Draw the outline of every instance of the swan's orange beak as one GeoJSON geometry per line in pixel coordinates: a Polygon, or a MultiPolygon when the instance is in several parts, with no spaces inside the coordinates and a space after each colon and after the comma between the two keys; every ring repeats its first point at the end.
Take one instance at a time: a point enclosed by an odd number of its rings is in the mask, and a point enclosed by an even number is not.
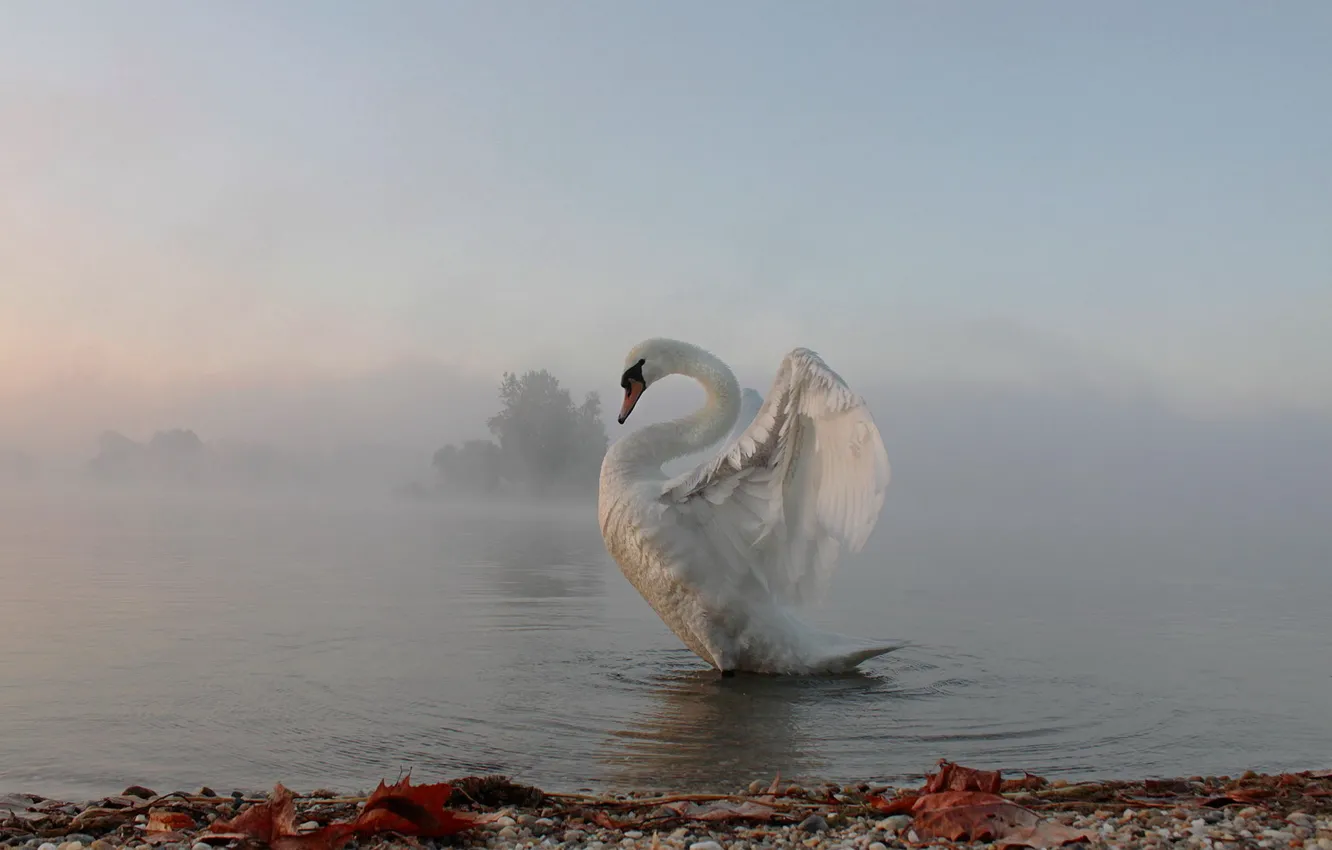
{"type": "Polygon", "coordinates": [[[630,379],[625,389],[625,395],[621,410],[617,420],[621,426],[627,419],[634,408],[638,400],[645,389],[645,384],[640,381],[630,379]]]}

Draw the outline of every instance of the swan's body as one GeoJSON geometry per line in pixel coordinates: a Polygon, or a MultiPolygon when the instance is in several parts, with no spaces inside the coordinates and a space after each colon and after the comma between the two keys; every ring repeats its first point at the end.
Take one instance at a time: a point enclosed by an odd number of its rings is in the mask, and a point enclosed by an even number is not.
{"type": "Polygon", "coordinates": [[[696,654],[723,672],[820,673],[845,671],[901,645],[867,641],[814,629],[795,616],[796,607],[820,595],[843,549],[859,551],[876,523],[889,479],[889,463],[879,432],[864,402],[814,352],[797,348],[783,359],[766,402],[750,389],[743,394],[731,370],[712,354],[687,343],[655,338],[636,346],[625,361],[623,423],[648,385],[671,373],[698,379],[708,394],[703,408],[680,420],[648,426],[614,443],[604,458],[600,476],[599,519],[606,546],[628,579],[676,635],[696,654]],[[690,471],[670,479],[660,469],[666,461],[702,450],[726,437],[717,454],[690,471]]]}

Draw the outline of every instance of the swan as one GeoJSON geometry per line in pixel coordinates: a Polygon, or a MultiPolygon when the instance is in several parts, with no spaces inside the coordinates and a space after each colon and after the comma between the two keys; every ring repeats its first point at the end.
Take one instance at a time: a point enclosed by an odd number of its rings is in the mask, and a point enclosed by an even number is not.
{"type": "Polygon", "coordinates": [[[647,388],[671,374],[695,378],[707,391],[704,407],[675,421],[649,425],[618,440],[604,455],[599,482],[598,515],[605,546],[626,577],[685,646],[728,677],[736,673],[805,674],[848,672],[864,661],[905,645],[871,641],[819,630],[801,621],[795,610],[822,594],[842,551],[860,551],[876,523],[891,473],[882,438],[865,402],[811,350],[796,347],[782,360],[767,399],[741,386],[725,363],[698,345],[657,337],[640,342],[626,355],[621,382],[625,397],[617,420],[623,426],[647,388]],[[671,478],[662,471],[663,463],[707,448],[726,438],[714,455],[692,469],[671,478]]]}

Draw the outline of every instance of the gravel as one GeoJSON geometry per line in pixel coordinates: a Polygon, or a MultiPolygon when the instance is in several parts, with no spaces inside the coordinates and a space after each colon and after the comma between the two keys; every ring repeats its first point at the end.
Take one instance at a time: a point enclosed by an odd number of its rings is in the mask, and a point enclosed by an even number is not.
{"type": "MultiPolygon", "coordinates": [[[[447,839],[418,839],[385,834],[350,844],[349,849],[465,847],[534,850],[663,850],[761,850],[783,846],[811,850],[881,850],[929,847],[999,847],[1002,843],[922,841],[909,814],[883,815],[872,808],[875,793],[892,799],[892,789],[851,786],[784,787],[776,796],[767,784],[756,783],[723,802],[694,795],[690,814],[716,811],[707,807],[763,804],[769,813],[745,820],[714,821],[698,819],[668,808],[690,794],[661,797],[627,794],[599,798],[551,794],[535,805],[473,806],[470,811],[486,815],[487,823],[447,839]]],[[[1097,850],[1233,850],[1332,850],[1332,776],[1317,774],[1295,789],[1274,778],[1248,774],[1240,780],[1157,780],[1138,783],[1053,783],[1041,790],[1005,794],[1010,799],[1048,819],[1091,835],[1082,845],[1097,850]],[[1232,798],[1245,781],[1255,804],[1228,802],[1215,794],[1228,787],[1232,798]]],[[[256,801],[253,797],[162,796],[108,798],[81,804],[16,795],[0,796],[0,847],[28,850],[242,850],[240,842],[208,844],[200,839],[209,821],[229,817],[256,801]],[[154,836],[130,813],[149,806],[188,813],[200,829],[154,836]],[[120,820],[105,818],[109,801],[126,803],[120,820]],[[101,824],[97,829],[75,827],[75,821],[101,824]]],[[[301,825],[309,830],[356,813],[356,798],[323,799],[298,797],[301,825]]]]}

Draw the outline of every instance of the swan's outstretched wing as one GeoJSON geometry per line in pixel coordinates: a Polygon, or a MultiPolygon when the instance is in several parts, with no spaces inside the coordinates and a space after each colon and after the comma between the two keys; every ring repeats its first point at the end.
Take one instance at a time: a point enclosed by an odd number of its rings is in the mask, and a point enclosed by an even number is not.
{"type": "Polygon", "coordinates": [[[818,596],[825,587],[843,550],[859,551],[876,524],[890,476],[889,461],[878,430],[864,401],[812,351],[797,348],[784,358],[769,394],[744,432],[724,445],[718,455],[693,470],[665,483],[661,497],[679,525],[702,542],[715,562],[694,568],[728,573],[692,576],[698,582],[733,584],[755,579],[782,600],[798,604],[818,596]]]}
{"type": "Polygon", "coordinates": [[[762,397],[757,391],[746,387],[742,392],[740,410],[735,424],[723,443],[723,451],[728,451],[754,420],[760,410],[763,401],[762,397]]]}

